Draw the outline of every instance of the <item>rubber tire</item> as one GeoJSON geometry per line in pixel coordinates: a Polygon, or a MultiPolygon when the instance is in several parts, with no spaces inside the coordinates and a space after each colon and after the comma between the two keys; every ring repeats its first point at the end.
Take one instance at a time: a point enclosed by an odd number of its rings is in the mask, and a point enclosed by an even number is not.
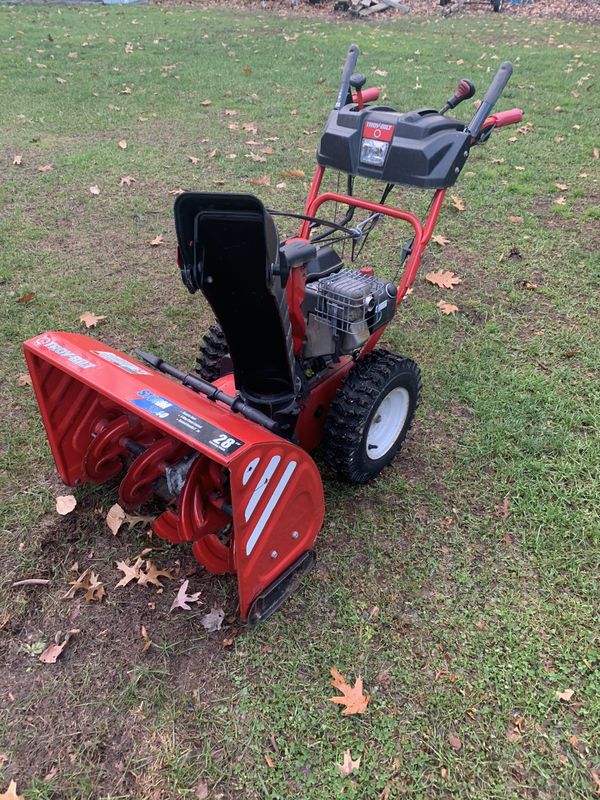
{"type": "Polygon", "coordinates": [[[217,379],[222,376],[221,367],[222,360],[229,356],[228,346],[224,335],[219,325],[215,323],[210,326],[208,332],[203,336],[198,357],[197,358],[195,371],[203,379],[212,383],[217,379]]]}
{"type": "Polygon", "coordinates": [[[420,400],[422,387],[420,370],[415,362],[385,350],[375,350],[357,362],[340,388],[331,407],[325,424],[322,451],[327,465],[342,479],[351,484],[364,484],[376,478],[392,461],[401,447],[412,424],[420,400]],[[380,403],[389,392],[398,387],[404,387],[409,393],[409,408],[404,425],[391,448],[378,461],[367,457],[366,442],[370,423],[380,403]]]}

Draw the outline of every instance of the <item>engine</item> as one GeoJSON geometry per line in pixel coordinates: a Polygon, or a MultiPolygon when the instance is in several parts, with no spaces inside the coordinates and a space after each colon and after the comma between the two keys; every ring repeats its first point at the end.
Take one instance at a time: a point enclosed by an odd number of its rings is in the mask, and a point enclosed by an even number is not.
{"type": "Polygon", "coordinates": [[[305,359],[350,354],[361,348],[375,331],[389,322],[395,314],[397,290],[395,286],[369,274],[343,269],[306,284],[303,308],[306,320],[306,339],[304,349],[305,359]]]}

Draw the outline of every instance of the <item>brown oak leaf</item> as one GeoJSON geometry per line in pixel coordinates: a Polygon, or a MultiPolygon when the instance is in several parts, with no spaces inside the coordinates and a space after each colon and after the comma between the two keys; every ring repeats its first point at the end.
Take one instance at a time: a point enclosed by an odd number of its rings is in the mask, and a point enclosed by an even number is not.
{"type": "Polygon", "coordinates": [[[169,613],[173,612],[176,608],[180,608],[184,610],[191,610],[190,603],[197,603],[200,597],[200,592],[193,593],[188,596],[187,591],[190,580],[185,580],[178,591],[177,595],[170,608],[169,613]]]}
{"type": "Polygon", "coordinates": [[[342,764],[336,764],[341,776],[346,777],[351,775],[359,769],[361,761],[361,757],[359,757],[355,760],[352,759],[349,748],[344,751],[344,759],[342,764]]]}
{"type": "Polygon", "coordinates": [[[439,270],[434,272],[427,273],[425,276],[425,280],[441,288],[447,289],[451,289],[462,282],[460,278],[454,273],[450,271],[439,270]]]}
{"type": "Polygon", "coordinates": [[[331,685],[342,693],[342,695],[330,698],[330,702],[347,706],[342,712],[343,715],[348,715],[361,714],[365,712],[370,699],[370,695],[364,693],[362,677],[360,675],[353,686],[347,683],[345,678],[336,668],[331,668],[330,671],[332,676],[331,685]]]}
{"type": "Polygon", "coordinates": [[[85,324],[86,328],[95,327],[99,321],[106,319],[106,316],[101,315],[97,315],[89,311],[85,311],[80,315],[79,320],[81,323],[85,324]]]}
{"type": "Polygon", "coordinates": [[[443,314],[448,315],[452,315],[456,314],[459,310],[458,306],[447,302],[443,300],[441,300],[437,303],[437,307],[441,310],[443,314]]]}

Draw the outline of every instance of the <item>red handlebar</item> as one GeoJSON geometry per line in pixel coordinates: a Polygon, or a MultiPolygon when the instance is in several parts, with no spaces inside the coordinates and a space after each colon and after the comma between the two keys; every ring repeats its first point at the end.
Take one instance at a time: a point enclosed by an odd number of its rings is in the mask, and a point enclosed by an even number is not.
{"type": "Polygon", "coordinates": [[[509,125],[521,123],[523,116],[523,111],[517,107],[509,110],[494,113],[487,117],[483,127],[493,124],[498,128],[509,125]]]}
{"type": "MultiPolygon", "coordinates": [[[[363,104],[364,103],[379,99],[379,90],[377,87],[373,87],[360,92],[363,104]]],[[[357,93],[352,95],[353,102],[358,103],[359,99],[357,93]]]]}

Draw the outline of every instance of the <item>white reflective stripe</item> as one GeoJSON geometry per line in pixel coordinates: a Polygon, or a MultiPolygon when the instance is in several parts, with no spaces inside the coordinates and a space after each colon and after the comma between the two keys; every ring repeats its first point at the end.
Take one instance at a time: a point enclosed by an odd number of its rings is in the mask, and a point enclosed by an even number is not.
{"type": "Polygon", "coordinates": [[[256,467],[257,467],[261,460],[257,457],[250,462],[249,463],[246,468],[243,475],[243,485],[247,484],[256,467]]]}
{"type": "Polygon", "coordinates": [[[245,511],[245,520],[248,521],[260,500],[272,476],[280,462],[281,457],[278,455],[271,458],[264,472],[259,480],[253,493],[251,496],[245,511]]]}
{"type": "Polygon", "coordinates": [[[247,542],[246,549],[246,556],[250,555],[264,528],[280,498],[292,475],[297,465],[297,461],[291,461],[287,466],[274,491],[270,499],[247,542]]]}

